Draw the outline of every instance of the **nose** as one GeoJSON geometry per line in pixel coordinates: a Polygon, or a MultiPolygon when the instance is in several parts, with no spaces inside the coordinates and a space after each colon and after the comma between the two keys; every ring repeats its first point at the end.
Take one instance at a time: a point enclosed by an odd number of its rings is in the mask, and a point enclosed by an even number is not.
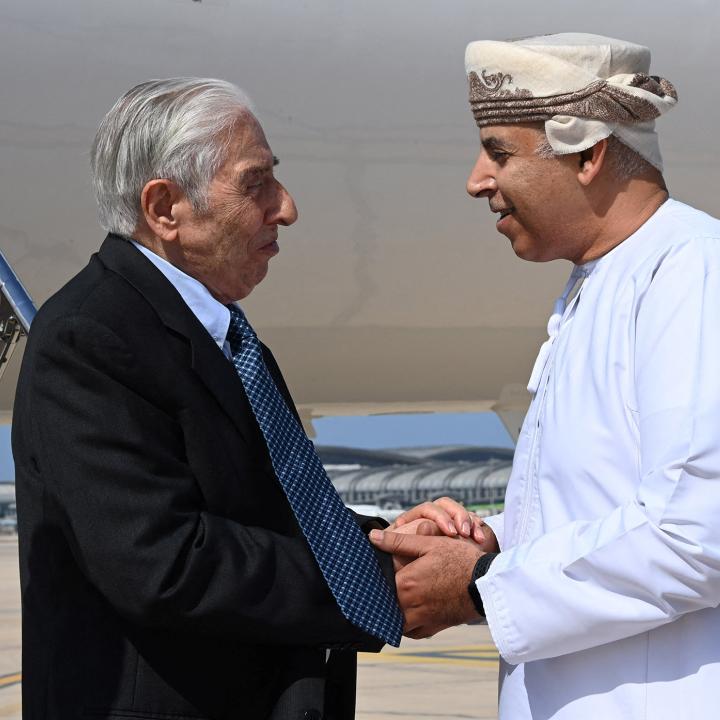
{"type": "Polygon", "coordinates": [[[484,149],[481,149],[476,162],[467,180],[466,188],[469,195],[476,198],[491,196],[497,189],[497,185],[493,170],[493,165],[484,149]]]}
{"type": "Polygon", "coordinates": [[[292,197],[282,184],[278,182],[278,200],[275,211],[271,216],[269,224],[277,224],[285,226],[289,226],[297,220],[298,214],[297,208],[292,197]]]}

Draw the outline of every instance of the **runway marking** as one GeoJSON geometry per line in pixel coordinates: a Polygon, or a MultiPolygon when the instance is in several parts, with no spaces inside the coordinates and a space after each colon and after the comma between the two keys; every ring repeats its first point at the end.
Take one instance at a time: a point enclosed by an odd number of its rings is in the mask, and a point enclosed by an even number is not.
{"type": "Polygon", "coordinates": [[[0,675],[0,689],[11,686],[21,683],[21,673],[18,672],[4,675],[0,675]]]}
{"type": "Polygon", "coordinates": [[[472,645],[470,646],[451,646],[436,648],[428,647],[424,648],[391,650],[377,654],[367,653],[359,653],[359,660],[364,663],[371,664],[382,663],[405,664],[443,664],[467,667],[475,667],[479,666],[492,667],[496,666],[498,662],[498,652],[494,645],[472,645]]]}

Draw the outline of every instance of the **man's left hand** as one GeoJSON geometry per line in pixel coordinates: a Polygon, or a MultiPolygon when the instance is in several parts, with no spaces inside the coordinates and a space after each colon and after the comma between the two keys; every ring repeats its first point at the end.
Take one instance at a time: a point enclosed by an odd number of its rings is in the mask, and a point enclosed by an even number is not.
{"type": "Polygon", "coordinates": [[[418,519],[422,518],[433,521],[446,536],[453,537],[473,538],[478,543],[489,542],[489,537],[494,543],[494,536],[491,529],[474,513],[470,511],[459,502],[449,497],[442,497],[435,500],[422,503],[404,512],[390,525],[389,529],[394,532],[398,532],[400,528],[418,519]]]}
{"type": "Polygon", "coordinates": [[[417,535],[408,535],[385,531],[373,530],[370,534],[370,539],[376,547],[401,558],[408,563],[398,570],[395,577],[398,599],[405,617],[404,634],[408,637],[416,639],[429,637],[444,629],[478,619],[478,615],[467,589],[476,562],[484,553],[477,544],[469,540],[417,535]]]}

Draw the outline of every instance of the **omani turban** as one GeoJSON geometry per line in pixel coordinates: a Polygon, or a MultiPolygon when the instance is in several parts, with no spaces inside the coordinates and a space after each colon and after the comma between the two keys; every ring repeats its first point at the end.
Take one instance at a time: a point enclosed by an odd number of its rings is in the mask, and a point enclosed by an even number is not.
{"type": "Polygon", "coordinates": [[[470,88],[470,104],[478,126],[525,122],[544,122],[549,144],[557,154],[579,153],[612,134],[662,171],[662,160],[653,121],[677,103],[677,94],[672,84],[663,78],[649,75],[650,53],[648,48],[623,41],[590,34],[566,33],[505,42],[495,41],[471,42],[466,49],[465,62],[470,88]]]}

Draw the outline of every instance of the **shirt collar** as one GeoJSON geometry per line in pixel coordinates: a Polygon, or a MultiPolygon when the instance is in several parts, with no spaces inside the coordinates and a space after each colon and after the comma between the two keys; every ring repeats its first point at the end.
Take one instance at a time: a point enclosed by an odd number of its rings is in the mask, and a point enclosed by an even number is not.
{"type": "Polygon", "coordinates": [[[206,287],[196,279],[188,275],[135,240],[131,240],[132,244],[151,261],[176,289],[190,309],[210,335],[222,351],[224,347],[230,322],[230,312],[227,307],[214,298],[206,287]]]}

